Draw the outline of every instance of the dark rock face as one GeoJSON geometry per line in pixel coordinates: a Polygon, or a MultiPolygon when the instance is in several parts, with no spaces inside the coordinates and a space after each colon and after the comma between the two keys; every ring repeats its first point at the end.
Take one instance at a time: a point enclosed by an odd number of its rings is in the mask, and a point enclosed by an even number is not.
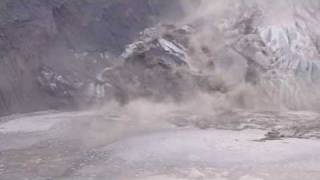
{"type": "Polygon", "coordinates": [[[168,18],[178,12],[176,15],[182,15],[182,10],[179,1],[171,1],[167,0],[161,1],[151,1],[139,0],[135,1],[121,0],[122,1],[114,0],[108,1],[104,0],[96,1],[67,1],[61,5],[53,8],[52,13],[57,28],[62,38],[66,40],[69,46],[78,51],[98,51],[102,52],[106,51],[118,54],[121,53],[125,45],[132,41],[139,32],[153,24],[158,22],[162,19],[168,18]]]}
{"type": "Polygon", "coordinates": [[[140,31],[160,21],[183,15],[183,11],[178,1],[166,0],[147,1],[143,0],[132,1],[128,0],[99,0],[95,1],[83,0],[54,0],[50,1],[34,0],[27,1],[21,0],[5,0],[0,2],[0,115],[16,112],[22,112],[54,108],[61,108],[74,105],[74,101],[64,100],[65,96],[82,95],[72,92],[75,87],[64,81],[77,82],[80,88],[84,88],[83,84],[96,80],[95,74],[110,64],[108,60],[111,55],[117,56],[122,52],[126,45],[134,39],[140,31]],[[47,73],[51,74],[49,79],[55,79],[57,87],[53,88],[46,76],[47,73]],[[67,88],[67,94],[63,94],[67,88]]]}

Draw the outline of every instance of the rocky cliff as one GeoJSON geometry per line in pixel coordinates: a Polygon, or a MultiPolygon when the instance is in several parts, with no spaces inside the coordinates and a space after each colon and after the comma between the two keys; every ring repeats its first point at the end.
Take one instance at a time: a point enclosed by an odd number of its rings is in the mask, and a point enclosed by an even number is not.
{"type": "Polygon", "coordinates": [[[74,107],[80,98],[84,98],[84,94],[79,93],[79,89],[89,89],[86,87],[87,82],[96,81],[96,73],[110,64],[110,60],[122,53],[127,44],[137,37],[139,32],[161,21],[168,21],[183,16],[184,12],[179,1],[165,0],[154,0],[150,1],[142,0],[98,0],[94,1],[84,0],[52,0],[48,1],[38,0],[5,0],[0,2],[0,115],[16,112],[22,112],[54,108],[74,107]]]}

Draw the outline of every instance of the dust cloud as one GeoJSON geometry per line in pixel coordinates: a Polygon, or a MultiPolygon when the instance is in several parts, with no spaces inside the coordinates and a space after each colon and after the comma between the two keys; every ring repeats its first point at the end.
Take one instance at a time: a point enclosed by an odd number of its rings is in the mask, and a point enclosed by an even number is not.
{"type": "MultiPolygon", "coordinates": [[[[201,25],[200,30],[194,35],[192,43],[195,49],[200,52],[202,47],[206,47],[210,50],[212,54],[210,58],[216,63],[216,70],[208,70],[221,76],[225,84],[229,85],[226,99],[230,102],[230,107],[236,107],[248,109],[272,110],[307,110],[318,111],[319,101],[319,94],[316,90],[320,86],[316,83],[309,83],[307,80],[294,77],[288,72],[277,79],[259,79],[259,82],[252,84],[245,81],[246,76],[250,67],[247,57],[242,57],[230,51],[235,43],[245,36],[256,33],[262,27],[268,27],[288,29],[297,26],[303,26],[303,28],[310,29],[309,25],[309,21],[314,21],[310,15],[318,18],[315,11],[320,7],[319,1],[309,0],[305,1],[291,0],[272,1],[272,0],[261,1],[253,0],[229,0],[225,1],[221,0],[202,0],[199,4],[197,10],[189,8],[190,15],[184,21],[183,23],[201,25]],[[243,101],[239,107],[239,103],[234,104],[233,102],[238,102],[243,101]],[[302,20],[304,22],[299,24],[302,20]]],[[[198,64],[197,68],[204,70],[206,66],[206,60],[199,52],[198,55],[197,62],[190,62],[196,65],[200,61],[200,67],[198,64]]],[[[317,39],[315,34],[299,29],[306,39],[317,39]]],[[[265,72],[260,69],[253,76],[263,76],[265,72]]],[[[314,59],[319,58],[319,53],[316,52],[314,59]]],[[[289,57],[288,61],[294,61],[294,57],[289,57]]],[[[309,58],[307,53],[302,55],[309,58]]],[[[306,48],[312,49],[312,46],[306,48]]],[[[262,77],[253,77],[257,79],[262,77]]]]}
{"type": "MultiPolygon", "coordinates": [[[[297,11],[297,7],[303,7],[308,8],[317,1],[284,1],[231,0],[227,1],[223,0],[204,0],[202,1],[185,1],[186,10],[190,14],[179,23],[181,25],[189,24],[198,29],[191,39],[191,45],[193,49],[193,59],[188,59],[191,68],[204,74],[215,77],[213,81],[209,81],[215,86],[224,86],[224,91],[202,91],[197,89],[181,100],[168,99],[156,100],[142,97],[131,100],[125,104],[119,104],[114,101],[105,103],[98,108],[99,113],[108,116],[113,114],[117,116],[119,121],[125,122],[120,126],[113,126],[107,134],[109,138],[112,133],[114,139],[129,133],[136,133],[142,130],[146,131],[146,129],[153,130],[174,125],[180,125],[185,122],[173,122],[172,120],[182,114],[190,120],[195,115],[195,121],[201,121],[201,118],[206,117],[212,121],[216,121],[219,114],[240,110],[251,112],[266,111],[319,111],[320,94],[317,91],[318,85],[300,80],[289,75],[284,78],[272,79],[257,77],[258,82],[253,83],[247,81],[250,62],[242,55],[234,51],[233,45],[243,36],[247,35],[256,31],[259,26],[289,26],[295,23],[295,18],[297,11]],[[210,56],[205,56],[202,51],[204,47],[210,52],[210,56]],[[214,68],[208,66],[209,62],[215,62],[214,68]]],[[[257,68],[258,72],[252,76],[259,76],[265,72],[257,68]]],[[[105,141],[105,129],[101,130],[104,135],[100,140],[105,141]]],[[[100,122],[91,122],[98,123],[93,126],[101,128],[100,122]]],[[[86,142],[94,143],[92,140],[86,142]]]]}

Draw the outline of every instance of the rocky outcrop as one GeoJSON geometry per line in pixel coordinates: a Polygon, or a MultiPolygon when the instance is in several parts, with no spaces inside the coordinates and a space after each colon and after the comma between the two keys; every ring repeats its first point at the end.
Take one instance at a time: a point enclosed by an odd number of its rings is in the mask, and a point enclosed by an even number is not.
{"type": "MultiPolygon", "coordinates": [[[[161,24],[151,28],[148,28],[140,33],[140,37],[132,43],[128,45],[126,49],[121,55],[122,63],[112,68],[108,68],[103,71],[101,75],[107,85],[113,87],[115,93],[114,97],[124,103],[131,99],[140,98],[147,98],[151,100],[164,101],[169,99],[178,101],[191,99],[196,92],[203,91],[207,93],[214,92],[220,92],[224,91],[226,87],[214,73],[214,63],[212,62],[207,64],[207,69],[211,68],[211,74],[205,73],[194,67],[192,62],[196,57],[193,51],[193,46],[191,42],[193,35],[197,33],[197,29],[192,26],[188,25],[179,26],[171,24],[161,24]]],[[[208,56],[207,51],[204,50],[200,53],[204,56],[208,56]]]]}
{"type": "Polygon", "coordinates": [[[149,28],[142,32],[140,38],[133,43],[128,45],[121,57],[123,59],[123,63],[111,71],[104,73],[104,78],[113,86],[117,87],[117,92],[122,92],[122,97],[126,97],[128,99],[136,97],[146,97],[164,100],[165,97],[172,97],[176,99],[180,98],[182,93],[187,91],[191,88],[186,85],[186,73],[182,72],[185,70],[189,70],[187,59],[188,59],[188,39],[191,32],[186,29],[179,29],[173,25],[160,25],[153,28],[149,28]]]}

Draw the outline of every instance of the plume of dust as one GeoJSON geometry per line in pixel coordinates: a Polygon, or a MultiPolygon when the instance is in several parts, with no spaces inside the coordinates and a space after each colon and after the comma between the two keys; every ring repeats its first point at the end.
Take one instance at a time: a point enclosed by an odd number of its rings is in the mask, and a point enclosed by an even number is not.
{"type": "Polygon", "coordinates": [[[166,129],[175,127],[170,120],[178,115],[184,114],[182,116],[188,118],[195,115],[213,115],[223,110],[223,107],[227,108],[230,106],[226,102],[224,96],[220,95],[199,94],[199,95],[193,97],[192,100],[179,103],[173,100],[169,100],[162,102],[157,102],[143,98],[130,101],[127,105],[124,106],[114,101],[109,102],[102,107],[94,110],[95,115],[89,119],[84,119],[83,122],[79,122],[74,126],[72,131],[76,136],[80,137],[85,148],[99,146],[108,144],[125,137],[130,137],[141,133],[158,131],[162,129],[166,129]]]}
{"type": "MultiPolygon", "coordinates": [[[[242,80],[245,73],[238,71],[227,71],[217,68],[225,81],[230,81],[234,80],[239,83],[231,87],[228,93],[217,93],[211,94],[200,92],[192,96],[191,100],[186,100],[182,102],[168,101],[157,102],[146,99],[141,99],[130,101],[127,105],[122,106],[114,102],[107,103],[104,107],[99,110],[98,114],[103,114],[105,125],[101,120],[97,121],[91,121],[88,129],[95,129],[82,134],[85,138],[90,137],[100,137],[94,141],[84,141],[96,144],[104,144],[106,140],[111,142],[119,138],[148,130],[150,131],[173,126],[169,122],[170,116],[178,113],[193,114],[199,114],[213,116],[229,109],[244,108],[248,109],[252,111],[259,110],[268,110],[313,108],[317,103],[309,103],[315,100],[309,88],[303,88],[294,80],[287,80],[288,86],[278,85],[267,83],[257,86],[247,84],[242,80]],[[225,74],[231,74],[230,78],[225,78],[225,74]],[[110,124],[109,122],[115,122],[110,124]]],[[[247,8],[258,8],[263,11],[263,23],[270,25],[280,25],[291,24],[293,21],[293,6],[298,2],[293,0],[289,1],[283,0],[279,1],[269,0],[262,1],[254,0],[203,0],[197,8],[192,8],[186,4],[186,7],[190,14],[181,24],[186,24],[195,22],[200,20],[205,23],[204,27],[193,39],[192,43],[197,49],[201,49],[204,44],[212,49],[216,61],[215,53],[221,52],[228,44],[230,34],[226,34],[222,29],[216,28],[216,25],[227,26],[224,21],[226,19],[238,18],[239,12],[244,5],[247,8]]],[[[245,71],[247,65],[243,65],[244,60],[239,57],[233,60],[236,66],[245,71]]],[[[202,61],[197,67],[202,68],[206,66],[202,61]]],[[[228,59],[224,56],[220,56],[221,61],[224,62],[228,59]]],[[[200,53],[198,59],[203,59],[200,53]]]]}
{"type": "Polygon", "coordinates": [[[298,0],[281,0],[277,1],[271,0],[262,0],[264,1],[256,0],[203,0],[199,1],[200,5],[195,9],[192,4],[188,1],[184,1],[184,6],[189,14],[186,20],[191,21],[197,19],[210,17],[212,21],[220,20],[225,18],[229,16],[233,16],[236,12],[238,10],[243,7],[251,7],[258,8],[264,11],[265,16],[270,22],[280,20],[280,21],[284,20],[288,21],[292,20],[294,6],[299,5],[297,6],[305,5],[309,6],[315,3],[311,0],[307,0],[302,2],[298,0]]]}
{"type": "MultiPolygon", "coordinates": [[[[320,7],[320,1],[312,0],[301,1],[297,0],[282,0],[278,1],[270,0],[202,0],[197,10],[188,7],[189,15],[183,22],[193,24],[198,21],[202,22],[201,30],[193,37],[192,42],[193,46],[200,51],[203,46],[209,47],[213,54],[214,61],[219,63],[215,71],[220,71],[220,74],[227,83],[234,79],[240,82],[236,88],[232,89],[228,95],[229,99],[226,100],[250,109],[272,109],[276,110],[280,109],[301,110],[317,110],[320,94],[314,89],[318,89],[317,85],[297,79],[292,77],[288,77],[274,81],[264,81],[260,84],[255,86],[248,85],[236,77],[243,77],[245,73],[246,69],[243,58],[235,56],[232,61],[243,71],[228,71],[228,68],[221,68],[219,64],[224,64],[232,58],[226,57],[225,54],[227,54],[226,47],[230,45],[243,35],[238,32],[233,33],[230,29],[235,25],[249,17],[258,10],[261,14],[253,14],[260,17],[256,17],[255,22],[251,22],[253,27],[270,26],[289,27],[296,24],[296,20],[297,10],[306,9],[310,12],[314,11],[320,7]],[[229,78],[224,77],[229,76],[229,78]]],[[[201,68],[205,67],[205,57],[198,53],[200,62],[203,66],[196,65],[201,68]]]]}

